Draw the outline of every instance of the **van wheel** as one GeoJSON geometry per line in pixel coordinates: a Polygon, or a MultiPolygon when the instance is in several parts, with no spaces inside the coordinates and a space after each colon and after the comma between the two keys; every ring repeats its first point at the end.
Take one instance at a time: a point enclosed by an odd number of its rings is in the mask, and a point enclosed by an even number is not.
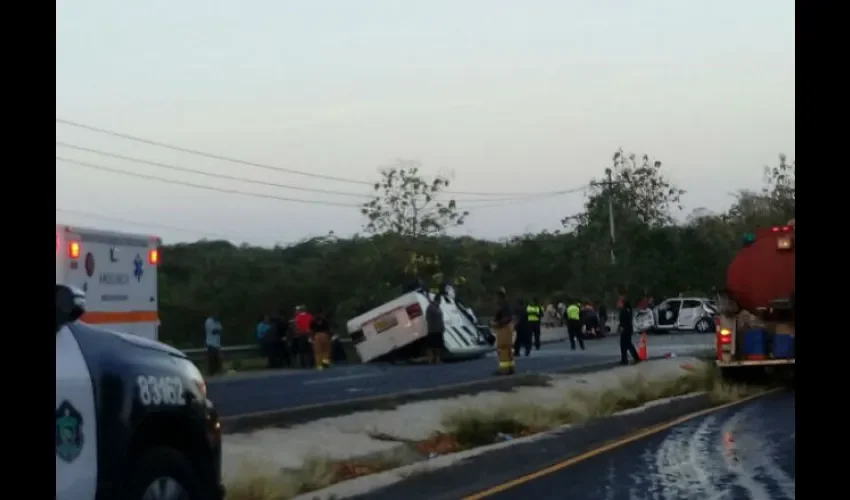
{"type": "Polygon", "coordinates": [[[130,500],[204,500],[200,483],[196,472],[187,458],[177,450],[165,447],[158,447],[146,451],[134,462],[129,481],[129,486],[126,498],[130,500]]]}
{"type": "Polygon", "coordinates": [[[708,318],[701,318],[695,326],[695,330],[699,333],[707,333],[714,330],[714,325],[712,321],[708,318]]]}

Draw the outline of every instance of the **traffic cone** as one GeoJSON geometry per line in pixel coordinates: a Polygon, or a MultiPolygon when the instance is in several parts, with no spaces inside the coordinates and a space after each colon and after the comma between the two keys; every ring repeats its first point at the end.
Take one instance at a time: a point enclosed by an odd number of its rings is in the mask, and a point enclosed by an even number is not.
{"type": "Polygon", "coordinates": [[[644,361],[648,359],[647,346],[647,336],[646,332],[642,332],[639,344],[638,355],[640,360],[644,361]]]}

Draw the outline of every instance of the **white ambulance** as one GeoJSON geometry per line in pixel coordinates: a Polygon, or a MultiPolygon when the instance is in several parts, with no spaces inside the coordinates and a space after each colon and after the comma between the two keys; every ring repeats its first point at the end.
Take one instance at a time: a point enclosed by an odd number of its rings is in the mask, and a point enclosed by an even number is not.
{"type": "MultiPolygon", "coordinates": [[[[414,357],[421,354],[427,333],[427,325],[424,313],[434,296],[433,292],[418,290],[409,292],[366,313],[352,319],[347,324],[347,330],[360,358],[363,363],[379,360],[394,356],[403,357],[414,357]]],[[[448,359],[462,359],[480,357],[493,350],[480,328],[476,317],[471,309],[458,302],[451,286],[447,288],[440,305],[443,312],[445,331],[444,335],[445,355],[448,359]]]]}
{"type": "Polygon", "coordinates": [[[87,310],[81,321],[106,329],[133,334],[156,341],[159,324],[157,284],[157,268],[160,261],[160,241],[159,237],[115,232],[56,224],[56,283],[77,287],[86,293],[87,299],[87,310]]]}

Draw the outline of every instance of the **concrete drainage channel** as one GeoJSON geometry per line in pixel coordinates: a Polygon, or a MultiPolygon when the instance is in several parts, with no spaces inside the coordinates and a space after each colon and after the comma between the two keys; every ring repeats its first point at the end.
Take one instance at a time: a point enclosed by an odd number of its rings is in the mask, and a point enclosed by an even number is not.
{"type": "MultiPolygon", "coordinates": [[[[393,394],[362,398],[355,398],[329,403],[302,406],[277,410],[225,417],[221,419],[223,433],[228,434],[241,433],[269,427],[287,427],[326,418],[336,417],[357,412],[370,411],[391,410],[401,405],[423,401],[442,399],[493,391],[508,392],[521,387],[537,387],[549,385],[550,376],[535,371],[508,376],[493,376],[462,383],[436,387],[431,389],[407,391],[393,394]]],[[[580,365],[563,370],[551,372],[552,375],[579,374],[589,374],[609,370],[618,366],[619,362],[606,362],[580,365]]],[[[665,359],[665,356],[650,356],[649,360],[665,359]]]]}

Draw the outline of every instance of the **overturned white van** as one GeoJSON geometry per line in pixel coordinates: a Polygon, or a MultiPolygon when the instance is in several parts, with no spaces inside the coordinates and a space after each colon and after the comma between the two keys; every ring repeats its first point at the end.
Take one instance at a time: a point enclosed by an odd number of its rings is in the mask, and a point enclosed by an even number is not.
{"type": "MultiPolygon", "coordinates": [[[[423,289],[408,292],[395,299],[350,320],[347,324],[347,330],[362,362],[368,362],[392,358],[406,358],[418,356],[423,351],[427,327],[424,313],[436,294],[423,289]]],[[[440,305],[444,315],[445,331],[444,337],[446,357],[450,359],[461,359],[481,357],[493,349],[485,334],[486,327],[479,327],[476,316],[471,309],[458,302],[449,286],[440,305]]]]}

